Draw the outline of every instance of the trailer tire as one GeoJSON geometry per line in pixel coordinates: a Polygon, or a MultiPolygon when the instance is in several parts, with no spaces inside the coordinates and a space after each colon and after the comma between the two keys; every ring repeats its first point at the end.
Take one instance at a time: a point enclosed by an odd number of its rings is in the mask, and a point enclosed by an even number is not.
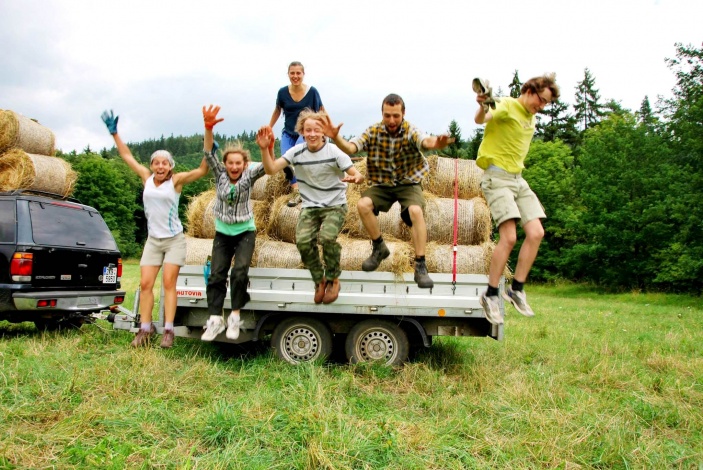
{"type": "Polygon", "coordinates": [[[347,357],[351,363],[378,361],[390,366],[400,365],[407,359],[409,352],[409,343],[407,335],[403,329],[397,325],[386,320],[370,319],[358,323],[351,328],[348,334],[345,346],[347,357]]]}
{"type": "Polygon", "coordinates": [[[293,317],[282,320],[275,328],[272,335],[271,343],[276,352],[278,357],[292,364],[318,360],[325,360],[332,353],[332,334],[329,328],[321,321],[307,317],[293,317]]]}

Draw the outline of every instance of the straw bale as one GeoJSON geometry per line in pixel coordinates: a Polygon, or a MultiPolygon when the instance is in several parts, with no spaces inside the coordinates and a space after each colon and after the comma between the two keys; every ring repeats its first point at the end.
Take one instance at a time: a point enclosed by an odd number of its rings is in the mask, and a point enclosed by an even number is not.
{"type": "Polygon", "coordinates": [[[273,202],[281,196],[291,193],[291,187],[289,182],[285,178],[284,172],[280,171],[273,175],[269,175],[266,179],[263,197],[256,197],[257,200],[264,200],[269,202],[273,202]]]}
{"type": "Polygon", "coordinates": [[[455,162],[458,162],[458,197],[461,199],[471,199],[477,197],[482,197],[482,192],[480,186],[483,170],[479,168],[474,160],[458,159],[443,157],[436,155],[430,155],[427,157],[430,168],[430,173],[427,179],[423,183],[423,188],[439,197],[454,198],[455,162]]]}
{"type": "Polygon", "coordinates": [[[287,204],[290,196],[284,195],[277,198],[274,202],[271,208],[266,234],[274,239],[295,244],[295,235],[297,223],[301,210],[300,206],[292,207],[288,207],[287,204]]]}
{"type": "Polygon", "coordinates": [[[52,131],[33,120],[9,110],[4,111],[0,110],[0,152],[13,148],[18,148],[30,154],[53,156],[55,153],[55,137],[52,131]]]}
{"type": "Polygon", "coordinates": [[[58,194],[64,197],[71,194],[77,179],[77,175],[68,162],[60,158],[43,155],[30,154],[20,149],[13,149],[4,153],[0,159],[0,191],[8,191],[16,189],[30,189],[58,194]]]}
{"type": "Polygon", "coordinates": [[[266,200],[266,186],[270,177],[269,175],[265,175],[256,180],[250,192],[250,198],[253,200],[266,200]]]}
{"type": "MultiPolygon", "coordinates": [[[[363,261],[370,256],[372,249],[372,243],[368,240],[357,240],[341,235],[337,238],[342,247],[341,259],[340,263],[342,270],[353,271],[360,271],[363,261]]],[[[386,244],[391,252],[390,256],[382,262],[376,271],[387,272],[392,272],[396,274],[409,272],[413,272],[413,266],[412,261],[414,254],[414,248],[408,242],[395,242],[386,240],[386,244]]]]}
{"type": "Polygon", "coordinates": [[[207,262],[207,257],[211,255],[212,251],[213,239],[196,238],[188,236],[186,236],[186,265],[203,265],[207,262]]]}
{"type": "MultiPolygon", "coordinates": [[[[490,240],[492,225],[489,208],[483,198],[476,197],[468,200],[458,199],[458,214],[457,221],[458,227],[457,244],[466,245],[477,245],[490,240]]],[[[454,209],[454,199],[430,197],[426,195],[425,220],[427,228],[427,240],[443,244],[453,243],[454,209]]],[[[404,235],[401,239],[410,239],[404,235]]],[[[405,227],[403,231],[410,232],[405,227]]]]}
{"type": "Polygon", "coordinates": [[[192,237],[207,239],[214,239],[215,231],[215,219],[213,210],[215,202],[216,193],[214,189],[205,191],[194,197],[190,201],[187,208],[187,225],[186,234],[192,237]]]}
{"type": "MultiPolygon", "coordinates": [[[[495,245],[491,242],[486,242],[479,245],[457,245],[457,273],[464,274],[488,274],[491,258],[495,245]]],[[[426,245],[426,263],[429,272],[438,273],[451,273],[453,264],[453,246],[450,244],[442,244],[431,242],[426,245]]]]}
{"type": "Polygon", "coordinates": [[[298,250],[296,244],[269,239],[265,239],[261,244],[257,251],[256,262],[256,266],[262,268],[274,268],[301,269],[304,267],[298,250]]]}
{"type": "Polygon", "coordinates": [[[347,187],[347,199],[349,200],[352,195],[357,195],[357,201],[360,196],[368,187],[367,159],[363,158],[353,164],[356,169],[364,176],[364,181],[359,184],[354,184],[350,183],[347,187]]]}
{"type": "MultiPolygon", "coordinates": [[[[408,241],[410,240],[410,232],[405,229],[405,226],[400,217],[400,203],[398,202],[393,204],[388,212],[380,212],[377,218],[381,232],[384,238],[390,238],[408,241]]],[[[352,194],[348,199],[349,210],[347,214],[342,228],[342,232],[352,237],[366,239],[368,239],[369,236],[359,216],[357,205],[360,195],[356,194],[352,194]]]]}
{"type": "Polygon", "coordinates": [[[271,210],[270,211],[271,205],[268,201],[255,200],[251,200],[252,204],[254,216],[255,223],[257,231],[257,235],[265,234],[271,210]]]}

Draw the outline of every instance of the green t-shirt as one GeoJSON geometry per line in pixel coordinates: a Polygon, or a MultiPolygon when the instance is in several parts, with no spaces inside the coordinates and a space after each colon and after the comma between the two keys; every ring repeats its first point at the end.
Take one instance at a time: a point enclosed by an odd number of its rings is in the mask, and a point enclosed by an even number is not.
{"type": "Polygon", "coordinates": [[[492,119],[486,123],[483,140],[478,151],[477,166],[485,170],[492,164],[511,173],[520,173],[524,168],[524,160],[529,150],[529,147],[535,131],[535,116],[527,111],[516,98],[502,97],[500,102],[496,104],[496,109],[491,111],[492,119]]]}

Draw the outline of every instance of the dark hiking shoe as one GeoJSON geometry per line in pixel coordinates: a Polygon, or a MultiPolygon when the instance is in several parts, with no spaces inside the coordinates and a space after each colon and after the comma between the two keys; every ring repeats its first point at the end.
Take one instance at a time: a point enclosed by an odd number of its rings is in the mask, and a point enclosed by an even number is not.
{"type": "Polygon", "coordinates": [[[414,279],[420,288],[433,288],[434,284],[431,278],[429,277],[425,261],[419,262],[415,261],[415,266],[414,279]]]}
{"type": "Polygon", "coordinates": [[[384,241],[379,244],[374,246],[371,254],[362,264],[362,270],[367,272],[374,271],[377,269],[382,261],[390,256],[390,251],[386,245],[384,241]]]}

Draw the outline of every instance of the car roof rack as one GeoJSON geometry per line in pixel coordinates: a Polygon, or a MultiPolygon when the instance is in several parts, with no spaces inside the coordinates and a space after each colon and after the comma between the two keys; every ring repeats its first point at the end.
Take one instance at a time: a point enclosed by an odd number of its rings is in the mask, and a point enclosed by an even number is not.
{"type": "Polygon", "coordinates": [[[5,192],[0,192],[0,194],[13,196],[25,194],[43,196],[66,201],[82,204],[78,199],[71,197],[55,193],[44,191],[32,189],[17,189],[5,192]]]}

